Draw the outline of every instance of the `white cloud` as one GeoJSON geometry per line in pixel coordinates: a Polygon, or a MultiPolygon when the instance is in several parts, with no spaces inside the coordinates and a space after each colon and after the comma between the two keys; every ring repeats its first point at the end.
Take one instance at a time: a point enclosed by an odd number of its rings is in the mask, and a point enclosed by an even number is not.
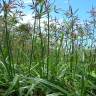
{"type": "Polygon", "coordinates": [[[24,3],[27,4],[31,3],[33,1],[31,0],[24,0],[24,3]]]}
{"type": "Polygon", "coordinates": [[[65,0],[64,3],[67,4],[68,4],[68,0],[65,0]]]}
{"type": "Polygon", "coordinates": [[[23,16],[23,20],[20,20],[21,23],[32,23],[33,22],[32,17],[32,16],[33,15],[29,14],[25,16],[23,16]]]}
{"type": "Polygon", "coordinates": [[[19,19],[19,23],[15,25],[17,26],[21,24],[28,24],[26,23],[33,24],[34,23],[34,19],[33,19],[31,14],[29,14],[27,15],[22,17],[22,19],[19,19]]]}
{"type": "MultiPolygon", "coordinates": [[[[25,23],[33,24],[34,23],[34,19],[32,14],[27,14],[27,15],[22,17],[22,18],[23,19],[18,22],[25,24],[23,23],[27,24],[25,23]]],[[[42,22],[46,21],[46,18],[42,18],[41,21],[41,27],[44,27],[44,23],[42,22]]]]}
{"type": "MultiPolygon", "coordinates": [[[[27,15],[22,17],[22,20],[18,21],[20,22],[18,25],[17,23],[17,27],[20,23],[22,24],[24,24],[28,23],[33,25],[34,23],[34,19],[32,14],[27,14],[27,15]]],[[[47,19],[48,18],[44,17],[42,18],[41,19],[41,26],[43,29],[44,25],[44,21],[47,21],[47,19]]],[[[58,24],[62,24],[63,19],[58,19],[58,23],[57,26],[61,26],[58,24]]],[[[54,23],[53,24],[57,23],[53,20],[50,20],[50,24],[54,23]]],[[[38,21],[37,20],[37,22],[38,22],[38,21]]]]}

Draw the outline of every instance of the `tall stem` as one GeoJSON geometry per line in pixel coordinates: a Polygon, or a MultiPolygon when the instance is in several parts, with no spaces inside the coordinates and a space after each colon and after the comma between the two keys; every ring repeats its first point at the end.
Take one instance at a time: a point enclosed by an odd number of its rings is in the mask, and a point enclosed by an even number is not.
{"type": "Polygon", "coordinates": [[[42,73],[42,68],[45,66],[41,66],[44,64],[43,59],[43,40],[41,39],[43,39],[41,31],[41,16],[39,16],[39,34],[41,41],[40,39],[41,43],[40,45],[42,46],[40,46],[41,50],[41,55],[40,60],[41,58],[40,63],[40,74],[42,78],[43,71],[42,73]]]}
{"type": "Polygon", "coordinates": [[[50,24],[49,26],[49,10],[47,13],[48,18],[47,16],[48,20],[48,43],[47,56],[47,80],[49,77],[49,52],[50,48],[49,50],[50,38],[49,34],[50,36],[49,31],[50,31],[49,28],[50,24]]]}
{"type": "Polygon", "coordinates": [[[8,20],[7,16],[8,18],[8,12],[6,7],[6,3],[4,1],[4,17],[5,31],[5,36],[4,40],[5,38],[4,43],[4,48],[6,51],[5,56],[5,60],[8,56],[8,65],[6,65],[6,66],[8,70],[8,72],[10,79],[12,79],[14,72],[13,73],[12,63],[11,54],[12,56],[10,45],[9,33],[8,28],[7,18],[8,20]]]}

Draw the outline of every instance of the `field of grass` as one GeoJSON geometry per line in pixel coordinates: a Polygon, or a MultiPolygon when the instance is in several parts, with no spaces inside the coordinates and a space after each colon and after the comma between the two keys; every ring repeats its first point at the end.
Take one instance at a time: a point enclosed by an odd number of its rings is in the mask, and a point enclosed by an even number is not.
{"type": "Polygon", "coordinates": [[[74,12],[70,4],[68,5],[69,9],[68,10],[64,12],[64,17],[61,21],[56,18],[53,18],[51,15],[53,11],[57,14],[58,14],[59,10],[55,10],[57,9],[51,4],[49,0],[32,0],[32,4],[28,5],[30,7],[30,11],[32,11],[32,24],[28,23],[26,24],[22,23],[22,24],[19,22],[23,15],[21,11],[24,7],[21,1],[17,2],[19,0],[10,0],[7,2],[8,0],[0,0],[0,9],[1,13],[0,20],[0,96],[96,96],[96,11],[94,7],[90,12],[91,17],[92,18],[88,20],[81,23],[75,10],[74,12]]]}

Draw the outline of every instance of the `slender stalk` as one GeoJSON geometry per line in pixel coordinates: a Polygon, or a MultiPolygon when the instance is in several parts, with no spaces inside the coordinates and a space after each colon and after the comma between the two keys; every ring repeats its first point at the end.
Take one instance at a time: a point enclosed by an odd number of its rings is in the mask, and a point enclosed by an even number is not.
{"type": "Polygon", "coordinates": [[[31,47],[30,60],[29,64],[30,62],[29,67],[29,75],[31,75],[31,71],[32,63],[34,59],[33,56],[34,58],[33,54],[34,56],[34,46],[35,40],[34,42],[35,37],[34,36],[36,32],[35,31],[36,21],[36,17],[35,15],[34,24],[34,31],[31,38],[32,40],[31,47]]]}
{"type": "Polygon", "coordinates": [[[49,30],[50,32],[49,28],[50,30],[49,26],[50,28],[49,21],[49,15],[50,17],[49,12],[48,10],[47,14],[48,18],[47,16],[48,22],[48,27],[47,25],[48,29],[48,42],[47,55],[47,80],[49,77],[49,52],[50,48],[49,50],[50,46],[49,48],[50,40],[50,35],[49,30]]]}
{"type": "Polygon", "coordinates": [[[43,72],[42,67],[44,70],[44,66],[43,63],[44,65],[43,58],[43,39],[41,31],[41,16],[39,16],[39,35],[41,40],[40,41],[41,45],[40,43],[41,47],[40,45],[41,49],[41,53],[40,60],[41,58],[40,63],[40,72],[41,78],[43,76],[43,72]]]}
{"type": "Polygon", "coordinates": [[[12,61],[11,57],[12,53],[11,53],[10,40],[9,36],[8,25],[7,21],[8,17],[7,19],[8,15],[8,11],[6,7],[6,2],[4,2],[4,17],[5,31],[5,36],[4,45],[6,52],[5,57],[6,59],[8,55],[8,65],[6,65],[8,69],[10,79],[14,78],[13,77],[13,74],[12,61]]]}

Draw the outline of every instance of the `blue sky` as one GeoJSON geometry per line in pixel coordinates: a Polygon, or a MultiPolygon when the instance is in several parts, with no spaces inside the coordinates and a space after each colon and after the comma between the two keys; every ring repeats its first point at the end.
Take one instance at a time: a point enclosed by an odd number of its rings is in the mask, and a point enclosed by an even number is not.
{"type": "MultiPolygon", "coordinates": [[[[73,11],[74,11],[79,8],[79,9],[78,13],[77,13],[80,18],[81,20],[82,18],[82,20],[87,18],[87,20],[90,16],[88,12],[89,11],[91,11],[89,10],[93,7],[91,6],[96,7],[96,0],[69,0],[71,5],[73,9],[73,11]]],[[[57,6],[57,8],[62,8],[60,9],[67,10],[68,8],[68,0],[55,0],[55,3],[53,4],[57,6]]],[[[27,8],[23,10],[25,10],[25,13],[29,14],[32,12],[29,11],[29,7],[25,7],[27,8]]],[[[31,0],[24,0],[24,2],[28,3],[26,5],[31,3],[33,1],[31,0]]],[[[57,18],[60,18],[58,19],[62,18],[62,15],[64,14],[60,15],[59,14],[57,15],[56,13],[57,18]]],[[[54,1],[54,0],[50,0],[50,1],[54,1]]],[[[53,15],[54,17],[54,14],[53,15]]]]}
{"type": "MultiPolygon", "coordinates": [[[[90,15],[88,12],[91,10],[92,6],[95,7],[96,7],[96,0],[70,0],[70,3],[73,9],[74,12],[76,9],[79,9],[77,13],[78,16],[80,20],[84,20],[89,19],[90,15]]],[[[66,11],[67,9],[68,11],[68,0],[56,0],[55,1],[54,6],[55,4],[58,10],[60,8],[66,11]]],[[[24,9],[26,14],[29,15],[30,15],[28,19],[28,17],[29,16],[25,17],[26,22],[28,20],[28,22],[30,17],[31,19],[32,14],[31,16],[32,13],[29,7],[27,7],[24,9]]],[[[52,13],[53,19],[56,15],[57,19],[61,19],[61,21],[64,16],[62,15],[65,13],[61,12],[60,14],[56,14],[52,13]]],[[[32,2],[31,0],[24,0],[24,1],[26,4],[26,6],[32,2]]],[[[50,1],[54,1],[54,0],[50,0],[50,1]]]]}
{"type": "MultiPolygon", "coordinates": [[[[81,20],[85,20],[87,17],[87,20],[90,16],[88,12],[89,11],[91,11],[89,10],[93,7],[91,6],[96,7],[96,0],[70,0],[70,3],[73,9],[74,12],[76,9],[79,9],[78,13],[77,11],[78,17],[80,17],[81,20]]],[[[54,6],[55,4],[57,7],[57,9],[60,8],[64,10],[67,10],[68,8],[68,0],[55,0],[54,6]]],[[[58,19],[62,18],[62,15],[58,14],[56,14],[57,18],[60,18],[58,19]]],[[[23,0],[27,3],[30,3],[32,1],[30,0],[23,0]]],[[[26,11],[28,13],[30,12],[28,11],[29,9],[27,6],[26,11]]],[[[53,1],[54,0],[52,0],[52,1],[53,1]]],[[[54,14],[53,15],[54,17],[54,14]]]]}
{"type": "MultiPolygon", "coordinates": [[[[73,11],[74,11],[79,8],[79,9],[78,13],[77,13],[80,18],[83,19],[89,18],[90,16],[88,12],[89,11],[91,11],[89,10],[93,7],[91,6],[96,7],[96,0],[70,0],[70,3],[73,9],[73,11]]],[[[58,8],[61,8],[66,10],[68,8],[68,4],[67,0],[55,0],[55,4],[56,4],[58,8]]]]}

